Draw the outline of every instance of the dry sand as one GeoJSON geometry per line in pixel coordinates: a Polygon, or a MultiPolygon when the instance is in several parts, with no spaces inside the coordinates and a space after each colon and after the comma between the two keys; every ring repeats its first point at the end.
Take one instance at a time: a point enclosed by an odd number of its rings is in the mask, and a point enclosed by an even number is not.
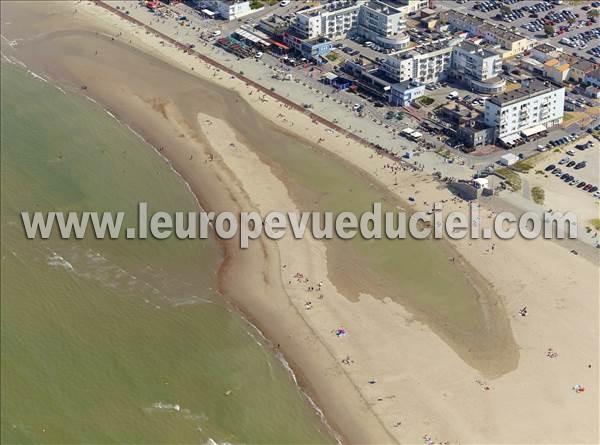
{"type": "MultiPolygon", "coordinates": [[[[327,257],[324,242],[307,239],[298,243],[285,238],[276,243],[261,241],[244,254],[228,256],[222,274],[223,291],[230,295],[245,295],[238,303],[284,353],[332,424],[351,443],[422,443],[426,434],[439,441],[476,443],[598,443],[598,266],[552,243],[544,240],[526,241],[522,239],[507,241],[464,240],[453,243],[462,257],[481,272],[496,289],[508,311],[521,358],[515,370],[490,380],[468,365],[425,325],[415,321],[399,303],[363,294],[357,303],[340,294],[327,277],[327,257]],[[307,292],[305,287],[323,281],[323,299],[318,291],[307,292]],[[349,333],[340,339],[330,331],[342,325],[349,333]],[[299,271],[310,281],[302,284],[293,276],[299,271]],[[578,383],[587,389],[578,395],[571,388],[578,383]],[[517,314],[524,305],[530,310],[527,318],[517,314]],[[548,347],[559,353],[554,359],[546,356],[548,347]],[[306,301],[312,301],[311,310],[306,310],[306,301]],[[350,365],[340,362],[349,355],[350,365]]],[[[132,94],[134,89],[114,69],[85,64],[87,59],[74,57],[55,62],[63,67],[71,63],[73,71],[60,80],[69,80],[85,70],[97,70],[91,93],[109,98],[111,112],[128,117],[133,128],[140,128],[153,145],[166,147],[163,153],[186,179],[202,201],[210,200],[214,211],[250,208],[283,210],[296,208],[284,185],[243,141],[237,139],[226,121],[196,115],[200,136],[185,124],[185,97],[179,104],[150,102],[132,94]],[[221,179],[210,187],[198,177],[210,174],[221,179]],[[117,93],[110,91],[120,79],[124,86],[117,93]],[[207,161],[209,151],[215,154],[215,161],[207,161]]],[[[466,208],[426,175],[402,171],[394,175],[382,167],[390,161],[379,157],[366,147],[351,143],[323,126],[314,124],[305,114],[283,108],[271,99],[261,100],[256,90],[169,46],[127,22],[94,5],[81,2],[70,26],[84,29],[109,27],[113,35],[124,33],[118,39],[178,67],[238,92],[259,114],[313,142],[323,137],[322,147],[352,163],[402,197],[410,184],[416,184],[418,206],[444,199],[457,208],[466,208]]],[[[74,38],[72,51],[77,52],[80,44],[74,38]]],[[[44,68],[52,73],[52,63],[44,68]]],[[[487,216],[481,224],[490,225],[487,216]]]]}

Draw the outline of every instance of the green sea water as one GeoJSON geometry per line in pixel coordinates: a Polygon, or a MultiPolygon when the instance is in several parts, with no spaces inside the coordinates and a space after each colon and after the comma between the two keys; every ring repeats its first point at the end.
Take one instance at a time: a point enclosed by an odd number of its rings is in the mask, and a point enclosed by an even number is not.
{"type": "Polygon", "coordinates": [[[222,301],[213,287],[221,253],[214,242],[166,240],[61,240],[26,240],[20,220],[20,211],[125,211],[126,223],[134,220],[138,201],[148,201],[150,211],[197,210],[194,199],[178,176],[145,144],[96,105],[79,96],[64,92],[27,74],[23,68],[2,61],[1,172],[1,439],[2,443],[200,443],[211,441],[241,443],[332,443],[331,436],[279,360],[266,348],[257,332],[222,301]]]}

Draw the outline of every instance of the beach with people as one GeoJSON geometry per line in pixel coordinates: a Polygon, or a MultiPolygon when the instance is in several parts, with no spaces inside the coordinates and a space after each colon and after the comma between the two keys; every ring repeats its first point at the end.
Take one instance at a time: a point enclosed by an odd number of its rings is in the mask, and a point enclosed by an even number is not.
{"type": "MultiPolygon", "coordinates": [[[[279,240],[256,239],[247,250],[239,250],[239,240],[220,241],[225,256],[218,273],[220,292],[269,339],[270,349],[287,360],[299,381],[343,443],[592,443],[598,440],[598,261],[572,253],[557,242],[541,239],[473,239],[428,241],[327,241],[308,237],[298,241],[288,234],[279,240]]],[[[445,212],[468,211],[468,203],[454,196],[435,175],[361,139],[371,134],[351,134],[342,111],[332,116],[339,124],[324,122],[279,95],[285,87],[269,92],[210,62],[211,48],[196,48],[204,57],[182,49],[106,7],[90,2],[58,2],[42,4],[3,4],[3,20],[10,20],[16,44],[2,50],[52,81],[95,100],[146,140],[185,180],[203,208],[213,211],[259,211],[366,210],[365,204],[378,200],[393,209],[430,212],[435,202],[443,202],[445,212]]],[[[481,207],[480,226],[491,227],[495,208],[481,207]]],[[[317,94],[306,91],[306,103],[320,100],[317,94]]]]}

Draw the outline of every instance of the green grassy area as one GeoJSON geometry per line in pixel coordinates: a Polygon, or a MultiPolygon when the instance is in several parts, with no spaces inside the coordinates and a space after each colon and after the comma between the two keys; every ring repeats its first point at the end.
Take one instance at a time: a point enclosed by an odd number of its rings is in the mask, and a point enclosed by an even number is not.
{"type": "Polygon", "coordinates": [[[257,0],[252,0],[250,4],[251,9],[258,9],[264,6],[264,5],[261,1],[257,0]]]}
{"type": "Polygon", "coordinates": [[[526,160],[522,160],[517,162],[513,165],[513,168],[521,173],[526,173],[533,168],[533,163],[530,162],[532,161],[526,160]]]}
{"type": "Polygon", "coordinates": [[[534,186],[531,191],[531,194],[534,202],[541,205],[544,203],[545,197],[545,192],[543,188],[539,186],[534,186]]]}
{"type": "Polygon", "coordinates": [[[439,155],[445,158],[450,158],[451,156],[450,150],[442,148],[438,148],[435,152],[439,155]]]}
{"type": "Polygon", "coordinates": [[[506,168],[501,168],[497,170],[498,174],[504,177],[508,185],[515,191],[521,190],[522,184],[521,179],[518,174],[510,169],[505,167],[506,168]]]}
{"type": "Polygon", "coordinates": [[[590,220],[590,222],[595,229],[596,230],[600,231],[600,218],[593,218],[595,219],[590,220]]]}
{"type": "Polygon", "coordinates": [[[428,96],[423,96],[418,99],[418,100],[422,105],[427,106],[431,105],[434,101],[434,99],[428,96]]]}
{"type": "Polygon", "coordinates": [[[335,62],[336,61],[340,58],[340,55],[338,53],[334,52],[330,52],[330,53],[324,56],[325,58],[331,62],[335,62]]]}

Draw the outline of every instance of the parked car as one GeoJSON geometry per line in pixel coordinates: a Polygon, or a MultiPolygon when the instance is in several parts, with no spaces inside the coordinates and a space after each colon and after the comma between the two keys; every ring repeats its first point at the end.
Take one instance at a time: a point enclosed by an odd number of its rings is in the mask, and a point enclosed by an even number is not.
{"type": "Polygon", "coordinates": [[[545,168],[546,173],[547,172],[554,170],[557,167],[553,164],[551,164],[549,165],[545,168]]]}

